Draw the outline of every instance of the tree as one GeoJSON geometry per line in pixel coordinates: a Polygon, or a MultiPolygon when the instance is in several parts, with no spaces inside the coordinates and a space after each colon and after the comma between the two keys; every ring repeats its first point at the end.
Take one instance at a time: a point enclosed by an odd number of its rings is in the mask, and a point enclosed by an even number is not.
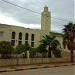
{"type": "Polygon", "coordinates": [[[29,44],[28,43],[24,44],[21,44],[17,46],[16,45],[15,52],[17,54],[25,53],[25,57],[26,57],[26,53],[28,50],[29,52],[31,48],[29,44]]]}
{"type": "Polygon", "coordinates": [[[71,55],[71,62],[74,62],[74,57],[73,52],[75,49],[75,40],[74,42],[75,38],[75,24],[71,23],[66,24],[68,25],[64,25],[63,34],[64,32],[63,39],[63,43],[64,49],[67,45],[67,47],[70,51],[71,55]]]}
{"type": "Polygon", "coordinates": [[[37,48],[37,52],[42,54],[43,57],[46,57],[47,52],[48,52],[44,44],[40,44],[37,48]]]}
{"type": "Polygon", "coordinates": [[[43,38],[40,42],[47,48],[48,46],[48,57],[51,58],[51,52],[52,50],[56,50],[58,45],[60,45],[59,41],[57,39],[56,41],[56,36],[52,35],[47,35],[44,37],[43,35],[43,38]]]}
{"type": "Polygon", "coordinates": [[[25,49],[25,44],[21,44],[17,46],[16,45],[15,52],[17,54],[21,54],[25,49]]]}
{"type": "Polygon", "coordinates": [[[10,58],[11,56],[12,51],[14,50],[10,43],[10,42],[5,41],[1,41],[0,44],[0,48],[1,58],[10,58]]]}
{"type": "Polygon", "coordinates": [[[57,49],[53,50],[53,53],[55,56],[57,58],[61,57],[61,50],[60,49],[57,49]]]}
{"type": "Polygon", "coordinates": [[[31,58],[35,58],[37,55],[37,48],[31,48],[30,51],[30,56],[31,58]]]}

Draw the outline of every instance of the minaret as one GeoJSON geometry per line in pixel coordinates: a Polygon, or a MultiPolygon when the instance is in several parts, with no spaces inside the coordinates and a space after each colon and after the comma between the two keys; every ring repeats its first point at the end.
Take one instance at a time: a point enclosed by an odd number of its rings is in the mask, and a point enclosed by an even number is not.
{"type": "Polygon", "coordinates": [[[44,10],[41,14],[41,30],[51,31],[51,12],[48,11],[48,7],[46,6],[45,5],[44,10]]]}

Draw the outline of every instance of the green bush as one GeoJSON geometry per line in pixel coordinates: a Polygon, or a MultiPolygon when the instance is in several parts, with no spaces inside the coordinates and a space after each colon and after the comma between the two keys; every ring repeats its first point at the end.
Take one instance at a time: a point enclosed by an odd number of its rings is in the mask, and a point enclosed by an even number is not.
{"type": "Polygon", "coordinates": [[[10,42],[5,41],[1,41],[0,44],[0,50],[1,58],[10,58],[12,53],[14,49],[11,45],[10,42]]]}
{"type": "Polygon", "coordinates": [[[23,57],[26,57],[26,53],[28,50],[29,52],[31,48],[29,44],[21,44],[17,46],[16,47],[14,53],[17,54],[19,54],[25,53],[25,55],[23,54],[23,57]]]}
{"type": "Polygon", "coordinates": [[[56,58],[62,57],[61,56],[61,50],[60,49],[57,49],[53,50],[53,53],[56,58]]]}
{"type": "Polygon", "coordinates": [[[29,51],[31,48],[29,44],[21,44],[17,46],[16,45],[15,52],[15,53],[20,54],[24,52],[29,51]]]}
{"type": "Polygon", "coordinates": [[[42,57],[46,57],[48,51],[47,50],[43,44],[40,44],[37,49],[37,52],[42,54],[42,57]]]}
{"type": "Polygon", "coordinates": [[[30,49],[30,58],[34,58],[37,57],[37,48],[34,48],[30,49]]]}

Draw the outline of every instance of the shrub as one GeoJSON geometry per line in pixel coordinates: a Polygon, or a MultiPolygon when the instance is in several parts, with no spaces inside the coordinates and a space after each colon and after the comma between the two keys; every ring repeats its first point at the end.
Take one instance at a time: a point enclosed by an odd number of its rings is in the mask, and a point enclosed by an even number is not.
{"type": "Polygon", "coordinates": [[[14,50],[10,43],[10,42],[5,41],[1,41],[0,44],[0,50],[1,58],[10,58],[13,50],[14,50]]]}
{"type": "Polygon", "coordinates": [[[60,49],[57,49],[53,50],[53,53],[56,58],[62,57],[61,56],[61,50],[60,49]]]}

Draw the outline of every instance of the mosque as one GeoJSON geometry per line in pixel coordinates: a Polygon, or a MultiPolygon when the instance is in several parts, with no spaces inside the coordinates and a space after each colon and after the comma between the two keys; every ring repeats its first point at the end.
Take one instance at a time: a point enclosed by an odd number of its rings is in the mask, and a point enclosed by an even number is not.
{"type": "MultiPolygon", "coordinates": [[[[40,43],[39,41],[43,38],[41,37],[49,34],[50,31],[51,33],[51,11],[50,13],[47,6],[45,6],[43,12],[41,14],[41,30],[39,29],[33,29],[27,28],[16,26],[4,24],[0,24],[0,41],[8,41],[12,43],[10,44],[14,47],[15,47],[20,44],[29,43],[30,46],[34,48],[38,46],[40,43]]],[[[57,34],[57,38],[60,42],[61,44],[62,42],[62,38],[59,34],[59,37],[57,34]]]]}

